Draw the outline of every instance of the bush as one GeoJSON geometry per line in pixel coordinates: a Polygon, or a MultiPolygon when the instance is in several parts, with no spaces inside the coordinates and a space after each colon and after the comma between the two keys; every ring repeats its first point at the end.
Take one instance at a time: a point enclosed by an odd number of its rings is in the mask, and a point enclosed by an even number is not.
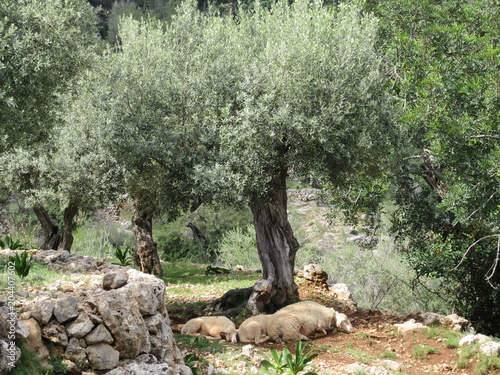
{"type": "Polygon", "coordinates": [[[133,242],[132,231],[125,231],[112,222],[99,221],[99,222],[93,219],[87,219],[80,225],[74,233],[74,240],[72,248],[72,252],[84,255],[98,257],[102,258],[114,256],[115,248],[113,245],[123,247],[127,247],[127,245],[133,242]]]}
{"type": "Polygon", "coordinates": [[[248,225],[245,229],[238,227],[226,233],[220,242],[218,252],[219,262],[228,268],[232,268],[237,265],[240,265],[247,269],[260,268],[261,266],[256,244],[255,234],[255,230],[252,225],[248,225]]]}
{"type": "Polygon", "coordinates": [[[159,256],[163,260],[171,262],[185,260],[196,261],[201,263],[208,260],[208,255],[204,249],[200,245],[181,233],[171,230],[166,234],[158,237],[157,242],[159,256]]]}

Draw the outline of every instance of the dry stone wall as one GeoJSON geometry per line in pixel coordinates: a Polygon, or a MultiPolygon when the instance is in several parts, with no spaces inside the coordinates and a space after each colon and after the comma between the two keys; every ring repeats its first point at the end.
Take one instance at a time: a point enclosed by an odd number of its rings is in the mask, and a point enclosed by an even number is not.
{"type": "Polygon", "coordinates": [[[165,304],[165,285],[162,280],[131,268],[111,265],[89,257],[76,256],[62,251],[36,251],[32,257],[63,273],[70,271],[77,272],[86,272],[85,276],[88,281],[84,280],[62,283],[54,290],[33,291],[35,299],[21,298],[17,306],[21,317],[18,323],[26,333],[25,344],[43,360],[48,360],[49,352],[60,356],[73,373],[96,371],[100,374],[113,370],[112,375],[124,373],[130,375],[148,373],[138,369],[162,369],[161,373],[175,375],[191,375],[191,370],[184,363],[180,352],[174,339],[167,310],[165,304]]]}

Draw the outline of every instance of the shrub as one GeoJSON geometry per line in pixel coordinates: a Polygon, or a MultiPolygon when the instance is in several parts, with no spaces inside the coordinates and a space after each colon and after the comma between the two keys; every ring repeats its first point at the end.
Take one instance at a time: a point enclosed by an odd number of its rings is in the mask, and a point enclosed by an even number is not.
{"type": "Polygon", "coordinates": [[[239,227],[229,231],[225,234],[220,243],[218,252],[219,262],[229,268],[239,265],[249,269],[256,268],[260,268],[261,264],[258,254],[255,237],[255,228],[251,225],[249,225],[243,229],[239,227]]]}
{"type": "Polygon", "coordinates": [[[7,235],[2,239],[0,239],[0,248],[5,249],[17,250],[21,250],[25,249],[25,245],[21,244],[20,240],[13,240],[12,237],[7,235]]]}
{"type": "Polygon", "coordinates": [[[28,253],[25,251],[20,255],[16,253],[15,256],[13,256],[9,257],[10,261],[14,263],[14,266],[16,274],[21,278],[28,276],[31,267],[32,261],[32,254],[28,259],[28,253]]]}

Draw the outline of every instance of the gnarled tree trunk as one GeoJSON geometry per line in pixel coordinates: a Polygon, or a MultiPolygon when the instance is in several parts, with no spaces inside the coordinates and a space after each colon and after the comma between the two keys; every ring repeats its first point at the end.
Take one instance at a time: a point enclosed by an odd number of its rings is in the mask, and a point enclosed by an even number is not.
{"type": "Polygon", "coordinates": [[[138,199],[133,199],[133,207],[134,211],[133,213],[132,224],[135,237],[137,255],[139,256],[140,261],[141,271],[147,273],[153,273],[159,276],[163,276],[163,271],[161,267],[160,260],[157,251],[157,243],[153,240],[152,227],[152,215],[148,210],[143,208],[138,199]]]}
{"type": "Polygon", "coordinates": [[[65,250],[70,251],[74,239],[72,234],[74,219],[78,211],[78,204],[74,203],[70,203],[64,210],[63,220],[64,226],[62,236],[62,240],[59,245],[58,250],[65,250]]]}
{"type": "Polygon", "coordinates": [[[42,228],[43,234],[43,242],[39,249],[43,250],[47,250],[58,249],[61,237],[58,226],[53,223],[47,211],[43,206],[39,205],[34,205],[33,209],[39,221],[42,228]]]}
{"type": "Polygon", "coordinates": [[[298,301],[298,288],[294,281],[294,275],[295,255],[300,246],[294,235],[287,216],[286,170],[284,165],[280,171],[273,179],[271,183],[271,192],[266,203],[256,203],[251,205],[256,233],[256,238],[259,255],[263,268],[263,278],[257,281],[253,288],[253,292],[246,305],[251,311],[253,315],[263,312],[273,312],[283,306],[298,301]]]}

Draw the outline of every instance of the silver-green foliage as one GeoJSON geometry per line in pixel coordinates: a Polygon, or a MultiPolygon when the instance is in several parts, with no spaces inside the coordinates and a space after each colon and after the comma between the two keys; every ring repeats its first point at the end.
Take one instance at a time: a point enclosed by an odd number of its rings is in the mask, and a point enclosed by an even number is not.
{"type": "Polygon", "coordinates": [[[249,225],[245,228],[237,227],[234,229],[227,232],[220,242],[218,250],[218,259],[224,266],[231,267],[240,265],[247,269],[254,269],[260,267],[260,262],[256,246],[254,226],[249,225]]]}
{"type": "Polygon", "coordinates": [[[63,91],[80,70],[88,64],[88,58],[97,38],[96,16],[91,7],[86,1],[72,0],[53,2],[30,0],[23,1],[11,0],[3,0],[0,5],[0,150],[24,143],[38,142],[44,139],[53,124],[54,116],[54,107],[59,101],[57,94],[63,91]]]}

